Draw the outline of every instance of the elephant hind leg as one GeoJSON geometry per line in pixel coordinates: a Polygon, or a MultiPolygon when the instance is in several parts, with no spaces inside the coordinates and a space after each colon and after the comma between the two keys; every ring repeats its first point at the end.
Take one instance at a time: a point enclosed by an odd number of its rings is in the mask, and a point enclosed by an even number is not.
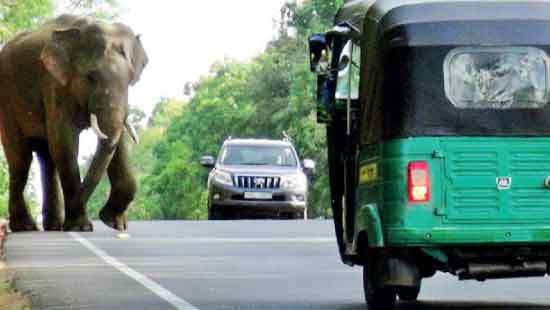
{"type": "Polygon", "coordinates": [[[126,210],[134,198],[137,191],[137,182],[130,166],[127,145],[127,137],[123,135],[112,160],[107,170],[111,187],[111,191],[107,202],[100,212],[100,219],[108,226],[114,229],[122,231],[127,230],[127,215],[126,210]]]}
{"type": "Polygon", "coordinates": [[[63,198],[59,176],[55,168],[55,165],[46,144],[44,147],[37,150],[38,159],[40,164],[41,172],[41,180],[43,188],[43,206],[42,210],[44,231],[59,231],[63,229],[64,213],[64,207],[63,198]]]}
{"type": "Polygon", "coordinates": [[[28,178],[32,156],[32,152],[24,141],[18,141],[12,137],[9,138],[2,135],[9,171],[9,213],[10,221],[9,225],[11,230],[15,232],[20,231],[33,231],[38,230],[36,225],[26,205],[24,197],[24,191],[28,178]]]}

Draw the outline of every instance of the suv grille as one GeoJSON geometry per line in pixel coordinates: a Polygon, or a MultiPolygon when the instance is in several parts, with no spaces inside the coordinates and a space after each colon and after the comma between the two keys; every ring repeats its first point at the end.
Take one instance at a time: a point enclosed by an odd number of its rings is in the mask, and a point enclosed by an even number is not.
{"type": "Polygon", "coordinates": [[[240,188],[263,189],[278,189],[280,186],[280,177],[248,176],[234,176],[233,182],[236,187],[240,188]]]}

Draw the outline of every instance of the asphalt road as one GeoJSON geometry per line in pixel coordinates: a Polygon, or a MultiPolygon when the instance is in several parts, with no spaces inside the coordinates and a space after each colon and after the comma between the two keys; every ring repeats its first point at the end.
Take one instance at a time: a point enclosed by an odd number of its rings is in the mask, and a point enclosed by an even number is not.
{"type": "MultiPolygon", "coordinates": [[[[99,223],[95,223],[96,232],[75,234],[59,233],[47,233],[11,234],[8,243],[8,266],[16,272],[16,286],[29,296],[35,309],[175,309],[314,309],[339,309],[344,310],[365,309],[361,284],[361,269],[344,266],[338,259],[330,221],[250,221],[228,222],[136,222],[130,223],[130,239],[116,239],[116,233],[99,223]]],[[[452,277],[438,274],[424,283],[418,304],[399,303],[399,309],[550,309],[550,278],[541,278],[490,281],[481,283],[472,281],[460,282],[452,277]]]]}

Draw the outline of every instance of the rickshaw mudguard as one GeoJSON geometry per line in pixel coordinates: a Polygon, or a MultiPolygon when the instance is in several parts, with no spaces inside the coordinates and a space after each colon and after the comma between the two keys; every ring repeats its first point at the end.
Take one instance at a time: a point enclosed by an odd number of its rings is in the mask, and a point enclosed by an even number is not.
{"type": "Polygon", "coordinates": [[[356,226],[357,228],[356,239],[361,231],[366,231],[368,242],[368,247],[383,247],[385,243],[384,242],[384,238],[382,224],[381,219],[378,208],[376,204],[367,204],[359,208],[359,213],[357,218],[359,221],[356,226]]]}
{"type": "Polygon", "coordinates": [[[382,259],[378,259],[373,267],[377,270],[377,277],[376,286],[380,287],[385,286],[408,287],[417,287],[420,285],[421,277],[418,268],[414,263],[399,257],[389,257],[382,259]]]}

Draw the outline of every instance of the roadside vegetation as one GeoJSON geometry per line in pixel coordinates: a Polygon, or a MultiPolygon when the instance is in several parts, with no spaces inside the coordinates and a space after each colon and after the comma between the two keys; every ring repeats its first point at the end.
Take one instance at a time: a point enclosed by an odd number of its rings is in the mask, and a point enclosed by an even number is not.
{"type": "MultiPolygon", "coordinates": [[[[309,71],[309,57],[307,49],[307,37],[312,33],[325,31],[331,24],[333,16],[344,0],[306,0],[284,4],[278,23],[277,38],[270,42],[263,53],[248,62],[225,60],[214,64],[209,72],[198,81],[185,85],[186,99],[161,98],[148,119],[139,109],[134,109],[132,119],[139,131],[141,142],[131,150],[140,188],[135,201],[129,212],[130,219],[146,220],[155,219],[205,219],[207,215],[206,196],[206,185],[207,171],[198,164],[201,155],[207,154],[216,155],[222,142],[228,137],[281,138],[283,130],[291,136],[301,158],[313,158],[318,165],[309,198],[309,216],[314,217],[330,217],[325,133],[323,127],[317,124],[314,96],[315,78],[309,71]]],[[[0,0],[0,44],[19,30],[28,28],[53,14],[53,0],[18,1],[0,0]]],[[[116,2],[112,0],[74,0],[66,3],[78,6],[76,11],[95,12],[102,17],[112,17],[112,10],[105,10],[105,6],[115,8],[116,2]]],[[[107,198],[110,189],[106,178],[100,183],[89,204],[88,209],[91,216],[96,217],[107,198]]],[[[7,179],[5,163],[0,160],[0,216],[6,215],[7,179]]]]}
{"type": "MultiPolygon", "coordinates": [[[[281,9],[277,38],[267,45],[265,52],[248,62],[244,63],[228,60],[214,64],[209,72],[193,85],[186,85],[185,90],[191,97],[189,101],[166,99],[160,100],[146,126],[140,130],[142,142],[131,151],[138,174],[140,189],[136,200],[129,210],[130,219],[203,219],[207,218],[206,189],[207,170],[199,165],[199,156],[207,154],[216,155],[222,142],[228,137],[281,138],[284,130],[291,136],[301,158],[313,158],[317,163],[317,170],[309,199],[311,217],[330,217],[325,132],[322,126],[317,125],[314,92],[315,80],[309,69],[309,58],[307,48],[307,38],[311,33],[325,31],[331,24],[334,15],[342,0],[308,0],[298,5],[294,2],[288,3],[281,9]]],[[[88,206],[91,215],[96,215],[108,196],[108,182],[103,180],[88,206]]]]}
{"type": "Polygon", "coordinates": [[[26,310],[31,308],[29,301],[19,293],[15,291],[13,284],[11,276],[8,272],[3,266],[2,262],[0,260],[0,310],[26,310]]]}

